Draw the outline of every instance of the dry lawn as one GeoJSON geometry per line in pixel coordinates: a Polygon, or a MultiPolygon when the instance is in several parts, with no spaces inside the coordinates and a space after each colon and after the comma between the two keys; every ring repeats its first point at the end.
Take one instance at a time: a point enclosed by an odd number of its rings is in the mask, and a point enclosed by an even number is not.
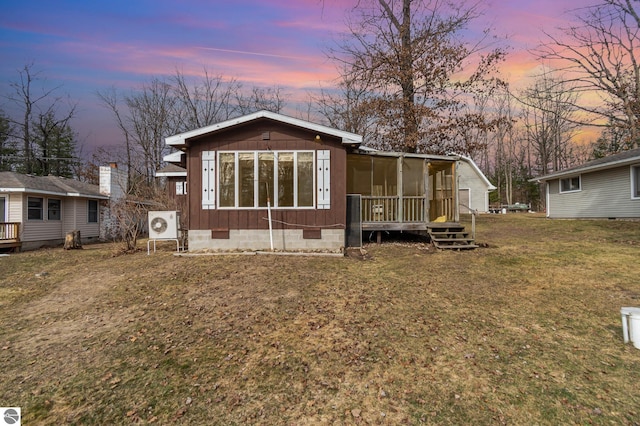
{"type": "Polygon", "coordinates": [[[606,221],[552,221],[533,214],[482,215],[477,222],[477,241],[487,246],[471,252],[437,252],[423,243],[387,239],[382,245],[366,245],[366,257],[215,256],[175,257],[170,243],[149,257],[145,251],[117,257],[111,244],[88,246],[76,252],[52,249],[0,257],[0,362],[2,366],[1,406],[22,406],[23,424],[253,424],[276,425],[331,424],[640,424],[640,351],[621,341],[620,307],[640,305],[640,222],[606,221]]]}

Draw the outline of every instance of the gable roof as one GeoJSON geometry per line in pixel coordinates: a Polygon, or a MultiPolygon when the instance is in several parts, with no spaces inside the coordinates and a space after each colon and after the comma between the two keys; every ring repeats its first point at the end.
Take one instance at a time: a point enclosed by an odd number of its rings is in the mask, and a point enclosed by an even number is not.
{"type": "Polygon", "coordinates": [[[640,162],[640,148],[636,148],[587,162],[581,165],[569,168],[543,176],[532,179],[530,181],[540,181],[542,182],[567,176],[575,176],[584,173],[591,172],[613,168],[629,165],[640,162]]]}
{"type": "Polygon", "coordinates": [[[196,137],[215,132],[263,118],[264,118],[298,127],[322,134],[333,136],[341,139],[343,144],[358,144],[362,143],[362,136],[356,134],[317,124],[265,110],[262,110],[257,112],[211,125],[165,138],[166,145],[178,147],[185,145],[186,140],[196,137]]]}
{"type": "Polygon", "coordinates": [[[105,199],[110,198],[100,193],[99,186],[82,182],[72,179],[54,176],[37,176],[22,174],[14,172],[0,172],[0,192],[19,192],[48,195],[105,199]]]}
{"type": "Polygon", "coordinates": [[[456,154],[460,157],[460,159],[468,164],[486,186],[488,191],[492,191],[498,188],[493,185],[479,168],[472,158],[460,154],[456,154]]]}
{"type": "Polygon", "coordinates": [[[176,177],[187,176],[187,171],[186,169],[175,164],[169,164],[160,170],[156,171],[155,176],[158,177],[162,176],[167,177],[176,177]]]}

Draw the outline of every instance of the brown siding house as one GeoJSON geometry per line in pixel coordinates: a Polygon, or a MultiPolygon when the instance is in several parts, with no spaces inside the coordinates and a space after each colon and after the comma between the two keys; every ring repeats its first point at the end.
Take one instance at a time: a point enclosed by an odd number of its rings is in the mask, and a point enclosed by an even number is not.
{"type": "Polygon", "coordinates": [[[358,146],[363,141],[361,136],[267,111],[259,112],[166,138],[166,144],[181,151],[168,156],[176,165],[183,164],[185,168],[182,175],[177,169],[165,168],[156,175],[168,178],[170,192],[178,199],[182,196],[182,214],[188,229],[189,250],[259,250],[263,249],[340,251],[344,247],[346,208],[346,168],[347,150],[358,146]]]}

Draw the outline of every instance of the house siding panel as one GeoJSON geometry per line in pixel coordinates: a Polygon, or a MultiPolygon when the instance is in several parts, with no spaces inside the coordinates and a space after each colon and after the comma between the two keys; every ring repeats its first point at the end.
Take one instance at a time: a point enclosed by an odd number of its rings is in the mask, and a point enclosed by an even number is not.
{"type": "Polygon", "coordinates": [[[8,206],[9,210],[8,221],[11,222],[16,222],[23,223],[23,213],[25,209],[23,206],[23,195],[18,193],[10,193],[9,196],[8,206]]]}
{"type": "Polygon", "coordinates": [[[76,211],[75,224],[71,228],[66,229],[65,233],[74,230],[79,230],[83,241],[89,238],[95,238],[99,236],[99,215],[98,213],[98,223],[88,223],[88,199],[75,199],[76,204],[75,213],[76,211]]]}
{"type": "MultiPolygon", "coordinates": [[[[191,141],[188,153],[188,170],[200,170],[202,151],[285,150],[331,150],[331,170],[346,170],[346,152],[337,138],[324,137],[320,143],[315,141],[315,133],[266,120],[259,121],[191,141]],[[269,131],[270,140],[263,140],[261,135],[269,131]]],[[[346,210],[346,176],[333,174],[331,182],[331,208],[326,210],[310,209],[272,209],[273,227],[279,229],[290,228],[292,230],[303,226],[287,225],[283,223],[307,225],[322,227],[339,224],[343,227],[346,210]]],[[[268,229],[267,209],[227,209],[205,210],[193,208],[189,213],[189,228],[196,230],[219,229],[268,229]]],[[[201,182],[199,174],[189,173],[189,206],[200,206],[201,182]]]]}
{"type": "Polygon", "coordinates": [[[640,200],[631,198],[631,183],[629,166],[625,166],[592,173],[581,174],[581,190],[576,192],[559,193],[559,179],[549,181],[549,217],[554,218],[636,218],[640,217],[640,200]]]}
{"type": "Polygon", "coordinates": [[[180,221],[181,219],[181,227],[184,229],[188,229],[189,225],[188,220],[189,220],[188,201],[187,203],[189,193],[191,188],[187,184],[186,194],[178,195],[176,192],[176,184],[181,182],[181,184],[186,182],[186,177],[167,177],[167,188],[168,198],[171,200],[175,200],[175,204],[174,209],[181,212],[180,221]]]}
{"type": "MultiPolygon", "coordinates": [[[[40,195],[35,195],[25,194],[22,200],[22,206],[23,212],[22,219],[23,227],[22,242],[44,241],[57,241],[61,239],[62,222],[61,220],[53,221],[47,221],[47,197],[43,197],[40,195]],[[27,203],[29,196],[43,198],[43,220],[28,220],[27,213],[28,212],[27,203]]],[[[63,204],[61,214],[64,215],[65,210],[63,201],[63,204]]]]}
{"type": "MultiPolygon", "coordinates": [[[[69,230],[74,230],[77,219],[76,202],[80,201],[76,199],[66,199],[63,203],[62,219],[64,224],[64,229],[69,230]]],[[[82,238],[82,232],[81,235],[82,238]]]]}
{"type": "Polygon", "coordinates": [[[469,189],[469,206],[460,206],[460,212],[464,212],[468,213],[467,207],[471,210],[476,210],[480,212],[488,212],[488,188],[478,177],[473,169],[465,161],[460,161],[458,164],[457,170],[459,181],[459,189],[469,189]]]}
{"type": "MultiPolygon", "coordinates": [[[[28,194],[22,198],[22,216],[20,221],[22,222],[22,242],[41,242],[41,245],[53,245],[62,243],[65,237],[66,233],[75,230],[79,230],[83,241],[90,239],[96,239],[99,235],[99,223],[88,223],[87,214],[87,199],[81,198],[68,198],[62,199],[61,208],[61,220],[50,221],[46,219],[46,207],[47,197],[44,198],[45,207],[43,220],[27,220],[27,202],[28,194]]],[[[59,197],[53,197],[59,199],[59,197]]]]}

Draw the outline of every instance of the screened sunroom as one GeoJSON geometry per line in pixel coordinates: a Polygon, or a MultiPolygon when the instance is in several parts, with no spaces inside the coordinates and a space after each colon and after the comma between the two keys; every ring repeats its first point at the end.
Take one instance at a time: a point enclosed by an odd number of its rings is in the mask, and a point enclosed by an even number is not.
{"type": "Polygon", "coordinates": [[[415,154],[380,152],[369,152],[360,154],[347,154],[347,193],[361,195],[360,207],[362,226],[363,230],[425,230],[429,222],[457,222],[458,216],[456,194],[456,158],[452,157],[415,154]]]}

